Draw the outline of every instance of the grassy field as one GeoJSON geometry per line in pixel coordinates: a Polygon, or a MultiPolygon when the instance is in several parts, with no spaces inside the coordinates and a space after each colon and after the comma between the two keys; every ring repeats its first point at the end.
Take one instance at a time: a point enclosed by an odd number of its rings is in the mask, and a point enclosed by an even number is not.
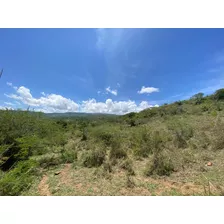
{"type": "Polygon", "coordinates": [[[188,100],[181,101],[136,113],[132,113],[121,116],[90,116],[50,117],[43,114],[26,111],[0,111],[0,163],[1,167],[0,176],[0,195],[116,195],[207,195],[224,195],[224,95],[224,89],[216,91],[213,95],[204,97],[203,94],[197,94],[188,100]]]}

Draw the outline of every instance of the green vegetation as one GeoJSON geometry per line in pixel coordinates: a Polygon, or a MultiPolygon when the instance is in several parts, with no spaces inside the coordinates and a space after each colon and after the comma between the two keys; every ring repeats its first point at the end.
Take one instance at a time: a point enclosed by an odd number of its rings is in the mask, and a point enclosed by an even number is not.
{"type": "Polygon", "coordinates": [[[169,195],[209,195],[222,195],[224,191],[222,187],[224,183],[223,177],[224,173],[224,167],[223,163],[224,155],[224,89],[219,89],[211,96],[206,96],[202,93],[198,93],[187,100],[166,104],[157,108],[147,109],[138,113],[131,113],[121,116],[94,114],[89,115],[72,113],[60,114],[47,114],[25,111],[0,110],[0,195],[36,195],[41,194],[39,185],[44,184],[50,188],[48,194],[57,195],[169,195]],[[41,180],[44,175],[48,177],[48,181],[41,180]],[[206,166],[207,162],[212,162],[212,166],[206,166]],[[193,184],[192,190],[186,183],[193,184]],[[197,192],[194,186],[200,186],[197,192]],[[163,189],[166,183],[169,188],[163,189]],[[174,189],[171,182],[180,184],[174,184],[174,189]]]}

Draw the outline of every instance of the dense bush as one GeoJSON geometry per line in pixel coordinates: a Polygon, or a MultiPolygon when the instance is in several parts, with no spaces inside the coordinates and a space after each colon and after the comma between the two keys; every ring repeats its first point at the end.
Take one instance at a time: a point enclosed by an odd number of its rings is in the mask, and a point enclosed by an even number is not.
{"type": "Polygon", "coordinates": [[[109,154],[110,161],[111,160],[115,159],[119,159],[126,158],[127,157],[127,153],[124,149],[120,148],[111,148],[109,154]]]}
{"type": "Polygon", "coordinates": [[[0,180],[0,195],[9,195],[13,196],[20,195],[21,192],[29,188],[29,187],[37,174],[36,170],[37,164],[35,161],[31,160],[26,160],[28,161],[19,162],[16,167],[12,170],[6,173],[0,180]]]}
{"type": "Polygon", "coordinates": [[[213,98],[216,100],[224,100],[224,89],[220,89],[218,90],[214,93],[213,98]]]}
{"type": "Polygon", "coordinates": [[[78,154],[76,150],[67,150],[63,151],[61,155],[62,163],[72,163],[78,159],[78,154]]]}
{"type": "Polygon", "coordinates": [[[174,170],[174,166],[171,160],[169,159],[160,152],[159,153],[155,153],[153,156],[153,160],[148,162],[146,165],[145,170],[145,172],[144,172],[146,176],[154,175],[158,175],[161,176],[165,175],[169,176],[174,170]]]}
{"type": "Polygon", "coordinates": [[[174,145],[178,148],[183,148],[187,147],[187,140],[188,140],[193,137],[194,134],[193,129],[188,123],[182,120],[174,119],[176,120],[171,120],[167,122],[167,126],[168,130],[172,131],[174,138],[173,136],[173,141],[174,145]]]}
{"type": "Polygon", "coordinates": [[[131,141],[131,145],[133,154],[136,158],[147,157],[148,157],[148,155],[152,153],[152,145],[150,132],[149,130],[145,128],[140,127],[136,129],[132,133],[130,141],[131,141]]]}
{"type": "Polygon", "coordinates": [[[193,101],[197,106],[197,104],[201,104],[202,103],[204,99],[203,98],[204,94],[202,93],[197,93],[199,94],[195,94],[195,95],[191,97],[191,101],[192,99],[193,101]]]}
{"type": "Polygon", "coordinates": [[[106,156],[105,150],[101,149],[96,149],[94,150],[90,150],[82,153],[81,160],[81,164],[86,167],[90,168],[93,167],[97,167],[102,165],[105,159],[105,154],[106,156]]]}
{"type": "Polygon", "coordinates": [[[91,133],[94,138],[98,141],[103,142],[106,146],[110,146],[111,144],[114,140],[115,136],[115,132],[113,132],[114,127],[104,126],[98,126],[100,127],[95,127],[95,128],[90,130],[91,133]]]}

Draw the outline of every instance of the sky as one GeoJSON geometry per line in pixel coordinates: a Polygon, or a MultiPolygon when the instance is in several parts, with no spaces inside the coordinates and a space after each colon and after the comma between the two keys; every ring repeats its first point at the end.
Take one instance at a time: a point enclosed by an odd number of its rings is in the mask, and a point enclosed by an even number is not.
{"type": "Polygon", "coordinates": [[[216,90],[224,87],[224,29],[111,29],[67,29],[0,29],[0,69],[4,69],[0,81],[0,109],[8,108],[13,109],[30,109],[47,113],[56,112],[77,112],[123,114],[131,112],[138,112],[147,108],[158,106],[180,100],[186,99],[199,92],[206,94],[211,94],[216,90]]]}

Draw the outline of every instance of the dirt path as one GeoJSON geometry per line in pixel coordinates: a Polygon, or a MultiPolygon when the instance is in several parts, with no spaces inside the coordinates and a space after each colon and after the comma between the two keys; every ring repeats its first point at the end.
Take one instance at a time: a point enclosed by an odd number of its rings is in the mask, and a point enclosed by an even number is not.
{"type": "Polygon", "coordinates": [[[61,184],[70,185],[71,181],[70,172],[69,172],[71,168],[71,164],[65,164],[65,165],[64,169],[60,172],[60,176],[61,184]]]}
{"type": "Polygon", "coordinates": [[[51,192],[50,194],[48,183],[47,185],[48,177],[45,175],[44,175],[41,181],[38,186],[38,190],[41,196],[51,196],[51,192]]]}
{"type": "MultiPolygon", "coordinates": [[[[87,169],[85,171],[81,170],[72,171],[72,164],[65,164],[63,169],[57,174],[59,178],[59,182],[57,187],[65,189],[67,186],[71,192],[74,188],[74,194],[87,195],[89,190],[91,195],[106,195],[114,191],[111,189],[117,188],[118,195],[182,195],[193,195],[197,194],[204,195],[204,189],[202,185],[198,185],[193,183],[186,183],[174,181],[167,179],[160,178],[156,179],[149,177],[145,177],[138,175],[132,178],[134,182],[133,187],[128,187],[121,184],[126,177],[125,172],[119,172],[113,174],[112,182],[103,178],[100,178],[96,181],[91,179],[92,172],[87,169]],[[105,186],[105,189],[101,189],[102,186],[105,186]]],[[[52,195],[47,184],[48,176],[44,175],[38,187],[39,194],[43,196],[48,196],[52,195]]]]}

